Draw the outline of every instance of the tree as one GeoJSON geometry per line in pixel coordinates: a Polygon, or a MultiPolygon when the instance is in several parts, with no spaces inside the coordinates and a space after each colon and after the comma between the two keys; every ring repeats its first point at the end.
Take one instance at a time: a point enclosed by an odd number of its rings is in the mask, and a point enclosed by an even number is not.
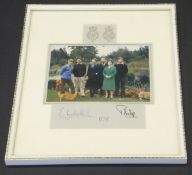
{"type": "Polygon", "coordinates": [[[142,56],[140,57],[148,58],[149,56],[149,50],[148,46],[143,46],[145,47],[140,47],[139,52],[139,54],[142,56]]]}
{"type": "Polygon", "coordinates": [[[71,58],[75,59],[79,57],[85,62],[90,62],[92,58],[96,57],[97,51],[96,47],[92,46],[70,46],[72,50],[70,54],[70,58],[71,58]]]}
{"type": "Polygon", "coordinates": [[[148,46],[143,46],[145,47],[141,47],[137,50],[131,51],[126,48],[128,47],[122,48],[120,48],[116,51],[114,51],[107,55],[107,57],[114,59],[118,59],[116,58],[121,57],[123,58],[125,62],[129,62],[131,60],[135,58],[148,58],[149,56],[149,50],[148,46]]]}
{"type": "Polygon", "coordinates": [[[61,65],[65,63],[65,61],[66,63],[68,58],[69,60],[69,56],[65,48],[61,48],[57,50],[55,49],[51,51],[51,64],[50,62],[51,66],[52,66],[56,64],[61,64],[61,65]]]}

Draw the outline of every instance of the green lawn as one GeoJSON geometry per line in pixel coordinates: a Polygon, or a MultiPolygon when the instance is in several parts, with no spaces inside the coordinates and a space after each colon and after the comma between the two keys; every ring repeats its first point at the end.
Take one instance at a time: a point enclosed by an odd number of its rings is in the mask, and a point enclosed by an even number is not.
{"type": "MultiPolygon", "coordinates": [[[[140,100],[136,98],[127,98],[129,97],[121,98],[117,98],[115,97],[112,99],[109,98],[107,99],[104,97],[97,94],[92,98],[89,96],[89,92],[87,92],[85,97],[77,97],[75,101],[76,101],[79,102],[79,101],[84,102],[90,101],[95,102],[149,102],[149,100],[140,100]]],[[[47,98],[47,102],[59,102],[59,98],[56,91],[54,90],[48,90],[47,98]]],[[[65,100],[63,101],[67,101],[69,100],[65,100]]],[[[70,101],[70,102],[74,102],[74,101],[70,101]]]]}
{"type": "Polygon", "coordinates": [[[128,67],[129,73],[137,74],[141,72],[142,71],[149,71],[149,59],[136,59],[132,61],[129,63],[128,62],[128,67]]]}

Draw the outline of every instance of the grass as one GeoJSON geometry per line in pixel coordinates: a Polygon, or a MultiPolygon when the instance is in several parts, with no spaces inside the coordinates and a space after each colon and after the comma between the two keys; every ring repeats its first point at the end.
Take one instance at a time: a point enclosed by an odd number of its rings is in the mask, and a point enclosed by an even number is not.
{"type": "Polygon", "coordinates": [[[137,73],[136,74],[142,71],[148,71],[149,69],[149,59],[137,59],[133,61],[132,60],[129,64],[128,62],[128,67],[129,73],[133,73],[133,74],[137,73]]]}
{"type": "MultiPolygon", "coordinates": [[[[118,98],[114,97],[113,99],[108,98],[107,100],[104,96],[101,96],[97,94],[92,98],[89,96],[89,92],[87,90],[86,92],[86,96],[84,97],[77,97],[75,101],[80,102],[149,102],[149,100],[140,100],[136,98],[127,97],[123,98],[118,98]]],[[[54,90],[50,90],[49,88],[47,95],[47,102],[60,102],[59,99],[59,98],[56,91],[54,90]]],[[[70,102],[75,102],[73,101],[65,100],[64,103],[65,101],[70,102]]]]}

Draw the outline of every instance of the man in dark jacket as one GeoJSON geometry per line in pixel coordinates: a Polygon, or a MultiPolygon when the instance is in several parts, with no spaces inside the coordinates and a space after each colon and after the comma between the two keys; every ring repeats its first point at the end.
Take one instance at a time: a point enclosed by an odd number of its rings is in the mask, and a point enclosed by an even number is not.
{"type": "Polygon", "coordinates": [[[96,60],[97,59],[93,58],[90,64],[89,63],[87,74],[88,78],[86,86],[89,88],[90,92],[90,97],[94,97],[94,95],[95,91],[99,89],[99,70],[100,72],[98,65],[96,64],[96,60]]]}
{"type": "Polygon", "coordinates": [[[117,71],[115,79],[116,86],[115,95],[117,98],[120,94],[121,97],[125,97],[125,86],[128,70],[128,68],[126,64],[124,64],[124,61],[122,57],[119,57],[117,61],[117,65],[116,63],[115,66],[117,71]]]}
{"type": "Polygon", "coordinates": [[[85,90],[84,92],[85,86],[85,79],[86,69],[86,65],[82,63],[81,59],[79,57],[76,61],[76,65],[75,63],[73,70],[74,77],[73,79],[75,90],[76,95],[80,89],[80,93],[82,97],[83,96],[84,98],[85,94],[85,90]]]}

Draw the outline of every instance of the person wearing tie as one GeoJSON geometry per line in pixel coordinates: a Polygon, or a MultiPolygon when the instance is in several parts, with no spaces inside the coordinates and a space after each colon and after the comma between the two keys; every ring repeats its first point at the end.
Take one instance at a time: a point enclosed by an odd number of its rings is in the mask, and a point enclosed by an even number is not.
{"type": "Polygon", "coordinates": [[[97,89],[98,91],[99,87],[99,68],[97,64],[96,63],[96,58],[93,58],[91,61],[91,62],[88,67],[87,76],[88,80],[87,81],[86,87],[89,88],[90,92],[90,97],[94,97],[94,95],[97,89]]]}
{"type": "Polygon", "coordinates": [[[117,97],[121,96],[119,97],[125,97],[125,86],[128,72],[128,68],[126,63],[125,65],[123,58],[121,57],[119,57],[117,61],[117,65],[116,63],[115,65],[117,72],[115,79],[116,84],[116,88],[115,95],[117,97]]]}

